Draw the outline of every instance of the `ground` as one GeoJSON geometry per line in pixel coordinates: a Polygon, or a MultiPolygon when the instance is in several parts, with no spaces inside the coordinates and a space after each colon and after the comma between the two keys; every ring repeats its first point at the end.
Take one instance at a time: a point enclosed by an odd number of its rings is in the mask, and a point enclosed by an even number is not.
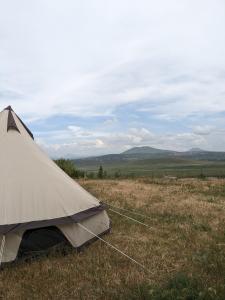
{"type": "Polygon", "coordinates": [[[121,216],[109,209],[109,214],[112,221],[112,232],[103,238],[139,262],[145,269],[139,266],[107,245],[100,241],[95,242],[79,254],[70,248],[63,251],[50,251],[47,255],[31,260],[21,260],[5,267],[0,272],[0,299],[166,299],[225,299],[225,179],[166,179],[140,178],[131,180],[80,180],[81,185],[101,200],[113,206],[111,209],[119,211],[115,207],[125,208],[121,213],[145,223],[148,227],[121,216]],[[131,210],[144,216],[132,214],[126,210],[131,210]]]}

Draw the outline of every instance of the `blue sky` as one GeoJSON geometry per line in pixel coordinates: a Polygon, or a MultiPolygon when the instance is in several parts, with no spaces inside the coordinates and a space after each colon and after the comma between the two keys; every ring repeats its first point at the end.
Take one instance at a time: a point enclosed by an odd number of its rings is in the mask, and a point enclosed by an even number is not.
{"type": "Polygon", "coordinates": [[[95,0],[47,0],[32,1],[26,0],[0,0],[0,105],[2,109],[10,103],[16,112],[22,117],[34,133],[37,143],[53,157],[65,156],[72,157],[117,153],[134,146],[147,145],[167,149],[184,150],[194,147],[199,147],[210,150],[225,150],[225,4],[224,0],[131,0],[115,1],[95,0]]]}

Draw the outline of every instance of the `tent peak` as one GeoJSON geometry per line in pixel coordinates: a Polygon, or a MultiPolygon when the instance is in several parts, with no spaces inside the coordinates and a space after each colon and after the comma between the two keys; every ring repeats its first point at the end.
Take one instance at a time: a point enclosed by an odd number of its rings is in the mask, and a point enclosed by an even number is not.
{"type": "Polygon", "coordinates": [[[6,110],[13,111],[12,107],[10,105],[8,106],[3,110],[6,110]]]}
{"type": "Polygon", "coordinates": [[[10,105],[8,106],[3,110],[8,110],[8,118],[7,131],[9,131],[11,129],[18,130],[16,131],[20,132],[16,124],[14,117],[12,113],[13,112],[14,114],[18,119],[32,139],[34,139],[33,135],[31,131],[29,129],[19,117],[14,111],[10,105]]]}

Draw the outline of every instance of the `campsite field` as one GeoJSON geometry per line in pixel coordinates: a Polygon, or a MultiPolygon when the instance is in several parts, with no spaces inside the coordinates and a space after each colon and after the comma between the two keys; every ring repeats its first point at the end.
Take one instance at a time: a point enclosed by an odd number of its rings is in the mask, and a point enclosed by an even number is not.
{"type": "Polygon", "coordinates": [[[137,160],[117,161],[112,160],[100,162],[95,160],[84,159],[82,160],[74,161],[77,168],[86,172],[89,174],[91,173],[96,176],[100,165],[102,165],[104,170],[107,172],[108,177],[115,177],[115,174],[120,174],[121,177],[135,178],[136,177],[145,176],[158,177],[158,178],[166,176],[175,176],[180,178],[195,177],[201,177],[202,175],[208,177],[216,177],[225,178],[225,162],[220,160],[197,160],[177,158],[161,158],[157,159],[141,159],[137,160]]]}
{"type": "Polygon", "coordinates": [[[176,180],[143,178],[129,180],[80,180],[81,185],[101,200],[114,206],[136,211],[149,217],[138,216],[121,210],[120,212],[135,218],[142,222],[146,223],[149,227],[136,223],[109,210],[109,214],[112,221],[112,232],[103,238],[144,265],[147,270],[143,269],[102,242],[97,241],[80,253],[70,249],[56,252],[52,251],[47,255],[31,260],[22,260],[7,266],[0,273],[0,299],[154,299],[225,299],[225,179],[180,179],[176,180]]]}

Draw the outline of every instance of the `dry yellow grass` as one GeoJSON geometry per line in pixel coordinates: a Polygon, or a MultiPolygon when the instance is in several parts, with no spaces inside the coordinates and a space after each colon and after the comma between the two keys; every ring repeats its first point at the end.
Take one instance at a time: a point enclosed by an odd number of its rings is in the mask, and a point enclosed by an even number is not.
{"type": "MultiPolygon", "coordinates": [[[[225,281],[225,180],[206,180],[191,179],[171,180],[161,179],[157,180],[144,178],[133,180],[81,180],[80,184],[101,200],[111,205],[139,212],[148,216],[148,218],[132,215],[126,212],[121,212],[148,224],[150,228],[137,224],[110,211],[109,212],[112,222],[112,234],[103,237],[108,241],[144,265],[150,271],[146,272],[139,267],[98,240],[79,254],[71,249],[67,250],[67,255],[52,252],[48,255],[31,261],[22,261],[9,265],[0,272],[0,298],[5,299],[130,299],[131,295],[138,287],[149,286],[160,286],[164,284],[175,275],[182,272],[191,277],[198,277],[202,289],[210,295],[203,299],[222,299],[225,281]]],[[[144,297],[141,293],[133,299],[157,299],[144,297]]]]}

